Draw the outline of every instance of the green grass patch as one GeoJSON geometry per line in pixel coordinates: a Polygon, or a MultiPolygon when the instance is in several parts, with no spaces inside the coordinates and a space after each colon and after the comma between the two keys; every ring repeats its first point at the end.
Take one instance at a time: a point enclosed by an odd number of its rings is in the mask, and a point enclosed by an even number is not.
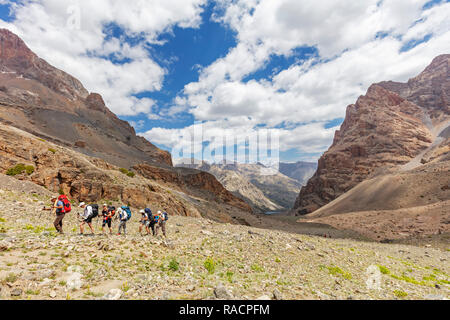
{"type": "Polygon", "coordinates": [[[170,270],[174,271],[178,271],[179,269],[179,262],[175,259],[177,258],[172,258],[169,263],[169,266],[168,266],[170,270]]]}
{"type": "Polygon", "coordinates": [[[417,281],[415,278],[406,276],[406,275],[399,276],[392,274],[391,273],[391,277],[398,280],[404,281],[409,283],[418,285],[427,286],[427,283],[424,281],[417,281]]]}
{"type": "Polygon", "coordinates": [[[207,258],[204,263],[204,266],[206,270],[207,270],[209,274],[214,274],[216,267],[217,263],[211,258],[207,258]]]}
{"type": "Polygon", "coordinates": [[[340,276],[348,280],[352,279],[352,275],[348,272],[346,272],[340,268],[336,266],[325,266],[321,265],[320,268],[323,269],[327,269],[329,274],[335,276],[340,276]]]}
{"type": "Polygon", "coordinates": [[[258,265],[259,264],[254,264],[251,266],[251,270],[255,271],[256,272],[264,272],[264,268],[263,267],[258,265]]]}
{"type": "Polygon", "coordinates": [[[390,273],[390,270],[386,267],[381,265],[378,265],[378,267],[381,273],[387,275],[391,274],[390,273]]]}
{"type": "Polygon", "coordinates": [[[392,293],[395,293],[393,294],[399,298],[404,298],[408,296],[408,293],[405,292],[400,290],[396,290],[392,293]]]}
{"type": "Polygon", "coordinates": [[[21,163],[13,167],[8,169],[6,173],[6,175],[11,176],[15,176],[21,174],[25,172],[29,175],[30,175],[35,172],[33,171],[35,170],[34,166],[28,165],[28,166],[21,163]]]}
{"type": "Polygon", "coordinates": [[[39,295],[40,293],[40,291],[38,290],[34,290],[28,289],[25,293],[28,295],[39,295]]]}

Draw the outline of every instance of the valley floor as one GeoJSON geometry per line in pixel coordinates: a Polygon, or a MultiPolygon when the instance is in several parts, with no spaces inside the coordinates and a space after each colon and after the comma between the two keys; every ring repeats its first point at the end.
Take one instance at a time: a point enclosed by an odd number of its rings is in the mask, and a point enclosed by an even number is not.
{"type": "MultiPolygon", "coordinates": [[[[450,249],[428,248],[397,244],[384,244],[347,239],[334,239],[213,222],[205,219],[171,216],[168,222],[168,238],[138,235],[138,218],[135,214],[128,226],[128,236],[79,236],[76,208],[64,221],[65,236],[56,236],[52,225],[53,217],[47,212],[41,212],[43,204],[48,205],[48,195],[45,189],[24,183],[21,190],[26,192],[0,190],[0,298],[6,299],[228,299],[450,299],[450,249]]],[[[95,229],[99,231],[99,221],[94,221],[95,229]]]]}

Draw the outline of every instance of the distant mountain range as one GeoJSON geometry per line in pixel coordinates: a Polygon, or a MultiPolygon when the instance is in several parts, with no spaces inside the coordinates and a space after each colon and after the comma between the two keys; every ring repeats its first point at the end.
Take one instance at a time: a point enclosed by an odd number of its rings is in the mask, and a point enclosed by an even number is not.
{"type": "Polygon", "coordinates": [[[274,172],[274,174],[266,175],[267,168],[262,164],[230,164],[226,165],[218,164],[210,164],[194,158],[193,165],[191,159],[174,159],[175,166],[182,167],[193,168],[211,173],[219,180],[226,189],[247,202],[257,212],[272,212],[285,211],[291,208],[301,187],[314,173],[316,166],[315,164],[302,162],[290,164],[286,163],[280,163],[280,172],[274,172]],[[283,174],[282,170],[287,174],[283,174]]]}

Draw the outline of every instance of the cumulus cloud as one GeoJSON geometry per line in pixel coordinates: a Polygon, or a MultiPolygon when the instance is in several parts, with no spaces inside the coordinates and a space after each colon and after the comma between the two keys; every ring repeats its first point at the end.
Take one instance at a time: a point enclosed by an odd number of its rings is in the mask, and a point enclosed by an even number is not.
{"type": "MultiPolygon", "coordinates": [[[[237,44],[223,57],[206,66],[195,66],[199,73],[198,81],[187,84],[181,94],[174,98],[169,108],[156,108],[157,100],[135,97],[143,91],[162,91],[168,71],[153,60],[149,53],[148,47],[161,44],[160,35],[171,31],[174,26],[196,28],[201,25],[201,14],[206,0],[137,0],[131,5],[125,1],[105,0],[90,1],[82,0],[67,2],[57,0],[9,1],[16,19],[11,23],[0,21],[0,27],[9,28],[23,38],[32,50],[52,64],[79,78],[89,90],[101,93],[109,107],[117,114],[130,116],[144,113],[150,120],[175,119],[189,112],[196,121],[202,121],[208,133],[224,136],[255,130],[260,127],[269,128],[280,137],[280,151],[293,149],[306,154],[323,152],[331,143],[335,129],[326,125],[332,120],[344,117],[346,106],[354,102],[373,83],[385,80],[405,81],[425,68],[436,55],[450,52],[450,3],[441,0],[425,10],[428,0],[368,0],[348,2],[329,0],[316,1],[312,0],[212,0],[216,5],[212,19],[235,32],[237,44]],[[314,48],[317,54],[297,60],[283,70],[276,70],[263,79],[252,79],[253,74],[264,69],[274,56],[288,58],[295,54],[295,50],[303,47],[314,48]],[[114,24],[122,28],[121,36],[114,35],[114,24]],[[133,45],[123,40],[133,37],[133,45]]],[[[196,124],[185,128],[175,129],[154,128],[142,134],[151,141],[169,147],[180,147],[182,143],[176,139],[194,129],[196,124]]]]}
{"type": "Polygon", "coordinates": [[[0,27],[7,28],[19,35],[35,53],[50,63],[80,79],[89,91],[99,92],[103,95],[106,103],[117,115],[133,115],[150,112],[155,102],[149,99],[139,99],[134,96],[140,92],[161,90],[167,71],[150,57],[147,49],[149,45],[158,44],[160,35],[171,30],[174,26],[196,28],[201,22],[202,6],[207,0],[173,0],[133,1],[132,5],[126,1],[106,0],[74,0],[69,2],[57,0],[22,0],[20,1],[3,1],[10,4],[15,19],[10,23],[0,20],[0,27]],[[123,35],[119,37],[112,36],[111,25],[119,26],[123,31],[123,35]],[[125,37],[131,37],[139,40],[131,45],[125,41],[125,37]]]}
{"type": "Polygon", "coordinates": [[[345,116],[346,106],[352,103],[373,83],[385,80],[406,81],[424,69],[434,57],[450,51],[450,3],[443,1],[424,11],[425,0],[371,0],[341,3],[337,1],[255,0],[239,0],[235,1],[217,0],[220,8],[213,18],[236,31],[238,43],[227,55],[201,70],[199,80],[185,86],[184,91],[177,101],[198,120],[221,124],[226,127],[233,123],[241,127],[263,125],[273,128],[283,127],[281,138],[284,150],[292,147],[305,152],[322,152],[331,143],[334,129],[324,129],[326,122],[345,116]],[[261,70],[274,55],[287,57],[293,54],[293,50],[302,47],[315,47],[318,54],[264,79],[247,81],[255,71],[261,70]],[[412,40],[420,44],[412,48],[407,47],[412,40]],[[428,41],[419,43],[428,34],[428,41]],[[308,139],[299,139],[306,132],[308,139]],[[315,141],[316,149],[308,141],[315,141]]]}

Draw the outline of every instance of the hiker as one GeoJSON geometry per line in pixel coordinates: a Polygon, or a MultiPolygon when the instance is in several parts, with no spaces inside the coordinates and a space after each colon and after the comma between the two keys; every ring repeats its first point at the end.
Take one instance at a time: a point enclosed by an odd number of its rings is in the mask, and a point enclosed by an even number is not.
{"type": "Polygon", "coordinates": [[[127,206],[121,206],[117,211],[119,220],[120,220],[118,232],[118,235],[121,235],[121,231],[123,228],[123,232],[125,236],[126,234],[126,225],[127,221],[131,219],[131,211],[129,207],[127,206]]]}
{"type": "Polygon", "coordinates": [[[158,210],[157,216],[159,216],[159,220],[156,224],[156,237],[158,234],[158,230],[161,229],[164,236],[164,237],[168,237],[166,235],[166,222],[168,219],[168,215],[166,211],[163,212],[159,211],[158,210]]]}
{"type": "Polygon", "coordinates": [[[84,209],[84,211],[82,215],[83,220],[81,224],[80,225],[80,234],[83,235],[84,231],[84,225],[87,223],[92,232],[92,235],[95,235],[95,232],[92,226],[92,219],[98,216],[98,205],[95,204],[91,205],[85,205],[87,204],[83,202],[81,203],[80,203],[79,207],[84,209]]]}
{"type": "Polygon", "coordinates": [[[51,201],[53,204],[52,208],[48,209],[44,208],[43,210],[51,211],[55,210],[56,218],[54,222],[55,229],[56,229],[59,234],[64,234],[63,229],[63,220],[65,216],[65,214],[70,212],[71,210],[71,205],[66,195],[60,195],[62,196],[52,198],[51,201]]]}
{"type": "Polygon", "coordinates": [[[151,214],[150,219],[150,227],[152,230],[153,237],[157,235],[157,232],[156,227],[159,222],[160,216],[161,215],[155,214],[156,215],[151,214]]]}
{"type": "Polygon", "coordinates": [[[139,229],[139,234],[141,235],[142,229],[144,226],[147,232],[147,235],[151,234],[150,233],[149,227],[150,223],[148,213],[144,210],[140,210],[141,216],[140,224],[139,229]]]}
{"type": "Polygon", "coordinates": [[[111,235],[113,234],[112,227],[112,218],[114,217],[115,213],[115,207],[112,206],[108,207],[106,203],[105,205],[104,203],[102,211],[102,215],[101,215],[103,219],[102,224],[102,234],[106,233],[105,232],[105,227],[108,226],[111,235]]]}

